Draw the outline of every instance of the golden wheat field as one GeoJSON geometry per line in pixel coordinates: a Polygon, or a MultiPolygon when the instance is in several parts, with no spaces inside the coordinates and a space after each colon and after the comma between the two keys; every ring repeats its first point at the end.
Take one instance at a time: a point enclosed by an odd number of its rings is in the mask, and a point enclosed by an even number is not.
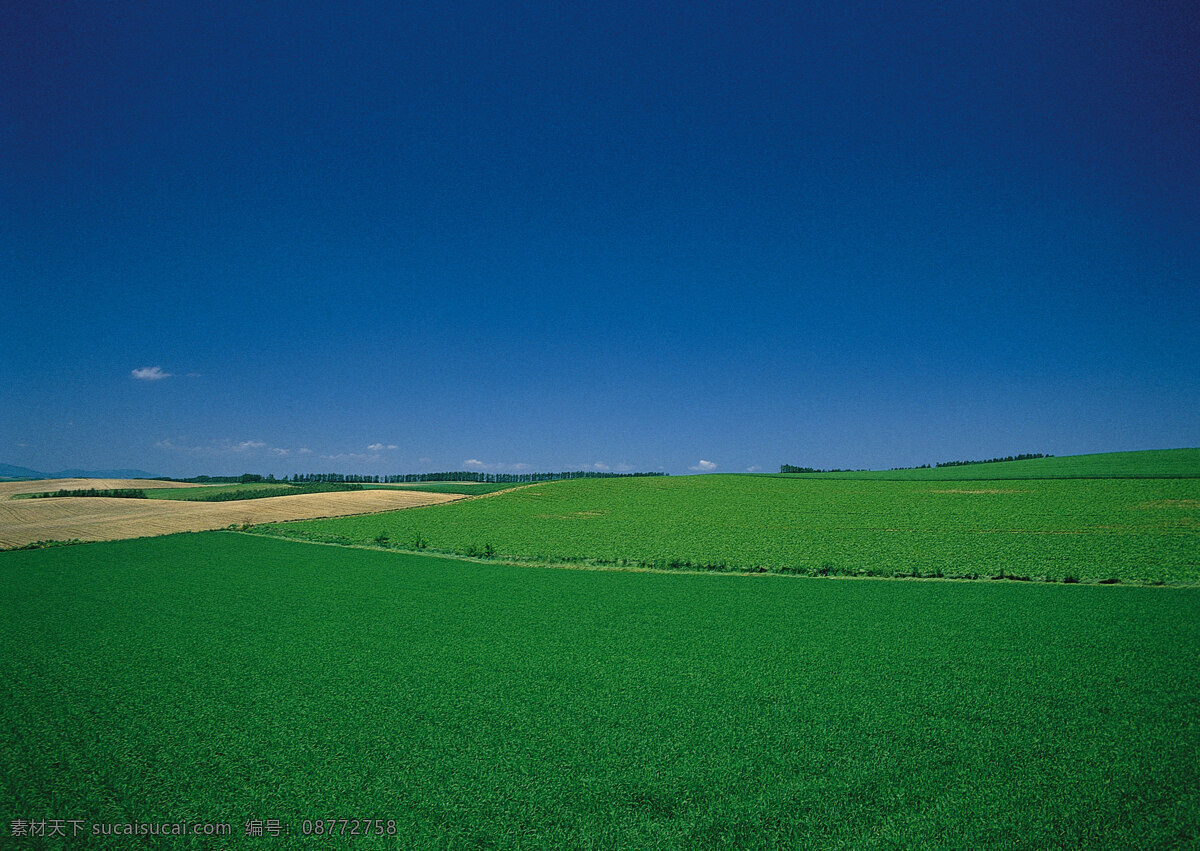
{"type": "Polygon", "coordinates": [[[95,497],[77,497],[11,500],[13,494],[69,489],[171,486],[171,483],[122,480],[74,479],[34,482],[0,483],[0,548],[20,546],[38,541],[77,539],[87,541],[110,540],[219,529],[235,524],[311,519],[379,512],[441,503],[462,499],[461,495],[399,490],[370,490],[298,495],[213,503],[166,500],[150,500],[95,497]]]}

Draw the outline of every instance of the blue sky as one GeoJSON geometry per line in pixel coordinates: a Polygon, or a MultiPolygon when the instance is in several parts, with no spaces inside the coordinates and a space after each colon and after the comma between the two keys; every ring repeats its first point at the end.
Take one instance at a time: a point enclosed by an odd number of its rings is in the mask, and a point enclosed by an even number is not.
{"type": "Polygon", "coordinates": [[[628,3],[38,3],[11,10],[0,38],[0,388],[0,461],[41,469],[137,467],[168,475],[251,472],[618,469],[735,472],[787,463],[823,467],[885,467],[1024,452],[1075,453],[1200,445],[1200,14],[1190,2],[628,3]]]}

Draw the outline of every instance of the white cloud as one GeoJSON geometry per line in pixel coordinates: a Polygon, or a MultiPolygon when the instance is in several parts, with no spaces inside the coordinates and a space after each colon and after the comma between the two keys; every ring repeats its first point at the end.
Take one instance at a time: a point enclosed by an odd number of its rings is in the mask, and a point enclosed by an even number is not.
{"type": "Polygon", "coordinates": [[[757,472],[762,470],[761,466],[753,465],[747,468],[747,472],[757,472]]]}
{"type": "Polygon", "coordinates": [[[298,454],[302,455],[307,454],[312,454],[312,449],[301,447],[298,454]]]}
{"type": "Polygon", "coordinates": [[[169,378],[171,374],[163,371],[160,366],[155,366],[151,367],[144,367],[131,370],[132,378],[140,380],[154,381],[169,378]]]}
{"type": "Polygon", "coordinates": [[[272,448],[271,452],[277,456],[281,457],[285,457],[290,455],[290,450],[283,448],[272,448]]]}
{"type": "Polygon", "coordinates": [[[433,459],[426,457],[422,457],[418,459],[420,463],[425,464],[431,464],[433,459]]]}
{"type": "Polygon", "coordinates": [[[529,469],[530,465],[522,462],[509,464],[499,462],[490,464],[474,458],[464,460],[463,464],[468,467],[483,470],[488,470],[500,472],[518,472],[529,469]]]}
{"type": "Polygon", "coordinates": [[[610,466],[601,462],[597,462],[592,465],[594,470],[603,471],[607,471],[612,470],[610,466]]]}
{"type": "Polygon", "coordinates": [[[709,472],[717,469],[718,465],[714,462],[701,459],[697,465],[688,467],[690,470],[704,472],[709,472]]]}
{"type": "Polygon", "coordinates": [[[357,462],[366,461],[377,461],[381,459],[381,456],[377,454],[353,453],[338,453],[336,454],[323,454],[319,456],[324,460],[337,461],[353,461],[357,462]]]}
{"type": "MultiPolygon", "coordinates": [[[[261,454],[259,450],[267,449],[267,444],[260,440],[249,440],[234,442],[229,440],[213,441],[204,445],[189,445],[185,443],[177,443],[170,439],[161,439],[154,444],[155,448],[184,453],[191,455],[205,457],[218,457],[240,455],[255,456],[261,454]]],[[[272,447],[267,451],[278,456],[284,456],[290,454],[290,450],[272,447]]]]}
{"type": "Polygon", "coordinates": [[[398,446],[393,444],[374,443],[366,447],[370,450],[376,452],[384,450],[394,450],[398,448],[398,446]]]}

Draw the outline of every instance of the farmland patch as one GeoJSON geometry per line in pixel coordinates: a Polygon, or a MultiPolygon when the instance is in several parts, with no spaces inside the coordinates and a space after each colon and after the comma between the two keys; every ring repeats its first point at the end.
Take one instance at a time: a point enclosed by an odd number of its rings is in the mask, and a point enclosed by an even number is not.
{"type": "Polygon", "coordinates": [[[72,540],[97,541],[219,529],[232,525],[245,525],[285,520],[343,516],[432,505],[461,499],[458,495],[405,491],[365,490],[352,492],[307,494],[215,503],[168,500],[136,500],[100,497],[0,501],[0,547],[24,546],[35,542],[72,540]]]}
{"type": "Polygon", "coordinates": [[[393,515],[281,524],[261,531],[295,538],[369,544],[381,533],[396,547],[418,535],[430,551],[472,556],[490,549],[498,556],[534,563],[575,563],[672,569],[745,570],[824,575],[980,578],[1015,577],[1061,581],[1067,578],[1148,582],[1200,582],[1200,479],[1082,479],[1026,480],[1014,488],[966,483],[953,491],[1018,491],[1013,493],[947,493],[944,483],[732,476],[717,475],[662,479],[580,480],[542,484],[481,500],[393,515]]]}
{"type": "MultiPolygon", "coordinates": [[[[1200,833],[1200,726],[1195,723],[1200,685],[1200,589],[1017,584],[828,582],[789,578],[538,570],[297,543],[219,532],[0,555],[0,769],[0,811],[86,820],[225,821],[278,818],[297,835],[305,819],[350,816],[392,819],[402,847],[645,848],[915,847],[1188,848],[1200,833]]],[[[170,847],[200,849],[201,840],[184,837],[170,847]]]]}

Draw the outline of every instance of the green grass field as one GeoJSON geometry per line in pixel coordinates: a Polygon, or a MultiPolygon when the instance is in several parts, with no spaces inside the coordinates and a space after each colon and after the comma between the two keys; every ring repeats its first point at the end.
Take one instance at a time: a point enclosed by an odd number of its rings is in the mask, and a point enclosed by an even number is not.
{"type": "MultiPolygon", "coordinates": [[[[261,526],[268,533],[303,539],[369,545],[383,536],[394,546],[413,550],[422,541],[430,551],[474,555],[485,553],[532,562],[569,562],[678,568],[758,570],[807,574],[986,578],[1004,576],[1030,579],[1192,583],[1200,580],[1200,478],[1079,478],[901,481],[775,476],[708,475],[688,477],[576,480],[547,483],[480,500],[374,515],[261,526]]],[[[1088,462],[1102,473],[1133,469],[1123,453],[1107,468],[1088,462]]],[[[1160,453],[1146,453],[1147,470],[1161,470],[1160,453]]],[[[957,474],[974,466],[922,472],[957,474]]]]}
{"type": "MultiPolygon", "coordinates": [[[[816,580],[797,577],[549,570],[304,544],[232,533],[208,533],[1,554],[0,687],[3,834],[9,847],[40,847],[8,836],[11,819],[61,818],[97,822],[176,820],[231,822],[238,847],[245,819],[279,819],[292,828],[290,838],[252,840],[263,847],[582,848],[1196,847],[1200,834],[1200,589],[1029,584],[816,580]],[[396,820],[396,839],[300,837],[304,819],[365,817],[396,820]]],[[[211,848],[198,839],[180,838],[152,847],[211,848]]]]}

